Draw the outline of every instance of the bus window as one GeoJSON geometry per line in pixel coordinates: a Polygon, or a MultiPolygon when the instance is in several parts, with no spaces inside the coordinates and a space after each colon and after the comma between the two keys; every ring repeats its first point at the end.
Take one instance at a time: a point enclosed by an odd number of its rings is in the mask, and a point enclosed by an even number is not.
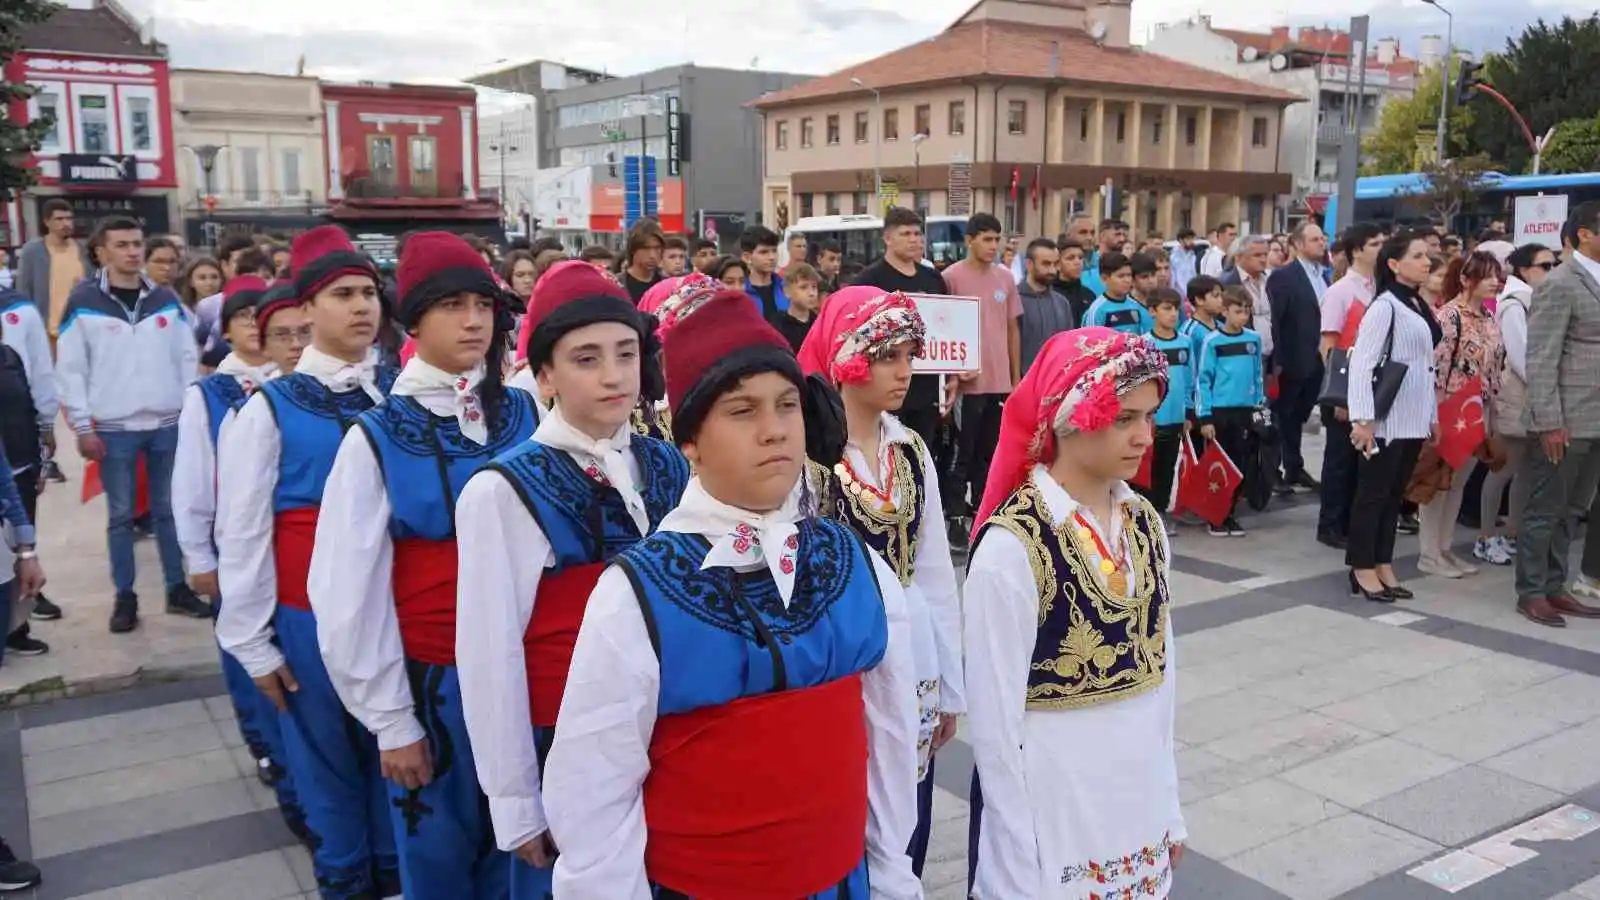
{"type": "Polygon", "coordinates": [[[928,221],[924,228],[925,242],[925,251],[927,258],[937,269],[942,270],[949,265],[964,259],[968,253],[964,238],[965,220],[937,219],[928,221]]]}

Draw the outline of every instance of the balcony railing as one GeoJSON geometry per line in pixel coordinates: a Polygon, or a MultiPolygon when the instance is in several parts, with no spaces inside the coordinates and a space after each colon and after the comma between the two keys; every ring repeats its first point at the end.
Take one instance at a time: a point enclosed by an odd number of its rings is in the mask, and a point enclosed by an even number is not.
{"type": "Polygon", "coordinates": [[[360,199],[388,199],[411,198],[436,199],[461,199],[466,196],[463,186],[460,182],[432,184],[403,183],[396,177],[379,179],[368,175],[356,175],[345,180],[344,193],[347,198],[360,199]]]}
{"type": "Polygon", "coordinates": [[[185,208],[194,210],[251,208],[287,212],[303,212],[321,205],[310,190],[293,193],[274,191],[233,191],[212,194],[210,204],[204,194],[198,191],[184,202],[185,208]]]}

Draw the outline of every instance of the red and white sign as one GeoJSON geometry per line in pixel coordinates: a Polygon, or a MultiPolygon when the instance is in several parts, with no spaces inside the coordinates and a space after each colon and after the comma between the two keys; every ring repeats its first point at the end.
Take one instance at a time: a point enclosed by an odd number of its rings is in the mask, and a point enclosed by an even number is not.
{"type": "Polygon", "coordinates": [[[1513,243],[1519,246],[1529,242],[1541,244],[1557,252],[1561,250],[1560,234],[1568,215],[1568,198],[1566,194],[1537,196],[1520,196],[1515,198],[1513,243]]]}
{"type": "Polygon", "coordinates": [[[958,374],[977,371],[981,368],[981,306],[978,298],[917,294],[907,294],[916,305],[927,327],[923,355],[914,361],[914,371],[919,374],[958,374]]]}

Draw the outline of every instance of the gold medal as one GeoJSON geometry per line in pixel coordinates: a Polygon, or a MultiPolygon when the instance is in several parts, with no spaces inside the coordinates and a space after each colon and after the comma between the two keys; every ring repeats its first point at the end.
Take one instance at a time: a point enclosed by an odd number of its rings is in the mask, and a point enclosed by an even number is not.
{"type": "Polygon", "coordinates": [[[1099,565],[1101,573],[1108,576],[1112,574],[1116,571],[1116,567],[1113,562],[1107,559],[1101,559],[1099,565]]]}
{"type": "Polygon", "coordinates": [[[1113,571],[1107,576],[1106,581],[1108,592],[1112,595],[1118,597],[1122,597],[1126,596],[1128,586],[1127,577],[1122,571],[1113,571]]]}

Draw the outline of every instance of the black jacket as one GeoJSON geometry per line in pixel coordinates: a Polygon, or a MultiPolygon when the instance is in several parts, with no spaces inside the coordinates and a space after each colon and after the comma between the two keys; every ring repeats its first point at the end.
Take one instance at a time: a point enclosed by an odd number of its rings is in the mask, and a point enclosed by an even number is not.
{"type": "Polygon", "coordinates": [[[1273,271],[1267,278],[1266,286],[1268,301],[1272,311],[1273,359],[1284,378],[1304,379],[1318,376],[1322,368],[1320,349],[1321,337],[1321,315],[1318,294],[1304,265],[1296,260],[1273,271]]]}

